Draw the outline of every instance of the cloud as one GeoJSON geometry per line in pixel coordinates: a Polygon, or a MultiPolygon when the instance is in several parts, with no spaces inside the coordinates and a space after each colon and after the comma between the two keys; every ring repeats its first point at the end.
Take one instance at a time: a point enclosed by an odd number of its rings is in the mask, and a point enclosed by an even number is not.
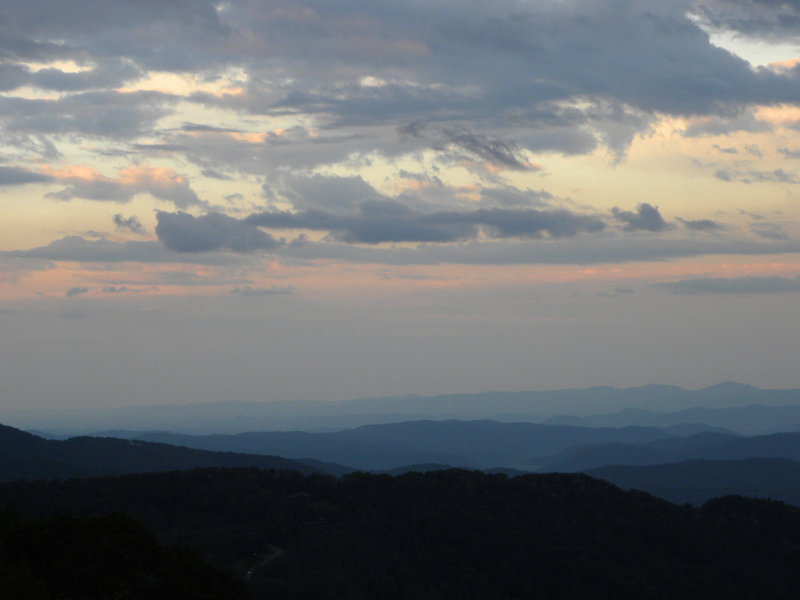
{"type": "Polygon", "coordinates": [[[282,245],[282,241],[277,240],[267,233],[249,224],[220,213],[211,213],[197,217],[184,212],[170,213],[158,210],[155,231],[160,241],[169,249],[178,252],[204,252],[227,249],[236,252],[246,252],[256,250],[273,250],[282,245]]]}
{"type": "Polygon", "coordinates": [[[42,89],[72,92],[95,89],[108,89],[121,87],[125,82],[140,78],[144,74],[138,67],[129,61],[123,60],[116,60],[109,63],[103,64],[93,69],[75,72],[66,72],[56,68],[42,68],[29,76],[28,84],[42,89]]]}
{"type": "Polygon", "coordinates": [[[67,236],[52,242],[45,246],[24,250],[0,251],[0,258],[25,259],[36,259],[50,261],[105,263],[134,262],[145,263],[181,263],[215,265],[241,265],[250,262],[244,256],[227,253],[194,253],[188,254],[169,251],[158,241],[136,241],[116,242],[104,239],[88,240],[78,236],[67,236]]]}
{"type": "Polygon", "coordinates": [[[738,154],[738,149],[734,147],[722,147],[715,143],[712,147],[722,153],[729,154],[738,154]]]}
{"type": "Polygon", "coordinates": [[[705,26],[715,30],[732,31],[743,37],[766,39],[773,42],[796,41],[798,37],[798,26],[800,26],[800,8],[795,1],[767,0],[704,0],[695,7],[695,14],[705,26]]]}
{"type": "Polygon", "coordinates": [[[110,294],[129,292],[138,292],[139,290],[129,288],[123,285],[124,286],[106,286],[102,288],[102,293],[112,293],[110,294]]]}
{"type": "Polygon", "coordinates": [[[14,167],[8,167],[0,166],[0,186],[5,186],[22,185],[30,183],[42,183],[52,181],[51,177],[45,174],[39,173],[22,168],[14,167]]]}
{"type": "Polygon", "coordinates": [[[800,148],[791,149],[782,147],[777,150],[787,158],[796,159],[800,159],[800,148]]]}
{"type": "Polygon", "coordinates": [[[604,229],[604,223],[597,218],[564,210],[510,209],[497,208],[468,211],[422,211],[393,200],[363,201],[354,213],[337,214],[318,209],[295,212],[264,212],[251,215],[244,220],[247,224],[273,229],[304,229],[329,231],[335,239],[348,243],[362,243],[369,244],[411,242],[444,243],[475,239],[481,229],[492,238],[538,238],[546,234],[551,238],[570,237],[582,232],[596,232],[604,229]]]}
{"type": "Polygon", "coordinates": [[[290,244],[276,252],[283,260],[304,262],[319,260],[391,265],[429,265],[450,264],[481,265],[542,264],[565,265],[586,265],[662,261],[673,259],[725,254],[747,256],[800,253],[800,242],[789,239],[784,240],[754,241],[714,236],[699,236],[689,239],[664,238],[657,236],[627,237],[602,234],[565,239],[471,241],[457,244],[421,244],[414,248],[365,246],[326,242],[305,241],[301,244],[290,244]]]}
{"type": "Polygon", "coordinates": [[[55,181],[70,184],[59,192],[51,192],[47,196],[66,201],[77,198],[100,201],[127,203],[137,194],[148,193],[159,199],[171,202],[179,208],[185,208],[189,206],[208,206],[193,191],[186,177],[167,167],[153,167],[145,164],[132,166],[121,169],[115,178],[106,177],[91,167],[72,166],[60,169],[45,168],[43,172],[55,181]]]}
{"type": "Polygon", "coordinates": [[[13,149],[14,155],[12,160],[23,161],[31,161],[39,163],[58,159],[63,156],[52,140],[47,136],[40,134],[31,135],[31,134],[12,133],[4,132],[0,126],[0,146],[4,146],[8,150],[13,149]]]}
{"type": "Polygon", "coordinates": [[[6,64],[0,64],[0,91],[10,91],[23,85],[29,81],[29,70],[26,66],[19,64],[6,64]]]}
{"type": "Polygon", "coordinates": [[[341,177],[315,174],[310,176],[284,175],[277,179],[264,184],[263,190],[266,197],[271,200],[281,200],[290,202],[295,209],[306,209],[324,207],[331,212],[346,212],[364,201],[372,201],[386,197],[381,194],[359,176],[341,177]]]}
{"type": "Polygon", "coordinates": [[[55,99],[28,98],[5,96],[0,97],[0,113],[8,133],[65,135],[76,134],[84,136],[129,139],[154,130],[157,121],[168,113],[168,105],[178,99],[169,94],[150,91],[124,92],[107,90],[68,94],[55,99]]]}
{"type": "Polygon", "coordinates": [[[735,169],[719,169],[714,173],[714,177],[722,181],[728,182],[755,183],[784,183],[795,184],[800,183],[800,178],[795,173],[789,172],[780,167],[773,170],[754,170],[742,171],[735,169]]]}
{"type": "Polygon", "coordinates": [[[535,170],[536,167],[528,163],[522,155],[522,150],[516,143],[493,138],[486,135],[474,132],[464,125],[438,126],[429,126],[419,120],[398,128],[398,132],[402,138],[424,139],[430,142],[435,150],[446,151],[450,146],[497,167],[515,170],[535,170]]]}
{"type": "Polygon", "coordinates": [[[543,189],[536,190],[528,189],[521,190],[511,186],[502,186],[500,187],[485,187],[480,190],[481,200],[481,205],[488,207],[528,207],[532,206],[545,207],[549,205],[556,198],[551,193],[543,189]]]}
{"type": "MultiPolygon", "coordinates": [[[[769,239],[754,241],[716,236],[699,236],[688,239],[663,238],[655,236],[638,237],[618,236],[603,233],[590,236],[551,239],[477,240],[452,244],[420,244],[415,247],[390,247],[304,240],[300,243],[285,244],[271,251],[281,262],[307,264],[314,261],[339,261],[343,263],[397,265],[438,265],[442,264],[487,265],[537,264],[576,265],[662,261],[671,259],[725,254],[747,256],[756,256],[800,253],[800,243],[791,239],[769,239]]],[[[133,262],[162,264],[179,263],[235,268],[237,274],[244,268],[260,268],[258,257],[246,254],[214,251],[206,252],[184,252],[167,250],[160,242],[88,240],[75,236],[68,236],[39,248],[0,252],[0,274],[5,266],[5,259],[11,259],[9,276],[13,281],[21,270],[52,268],[52,262],[110,263],[133,262]]],[[[239,286],[247,283],[239,277],[236,281],[221,282],[239,286]]],[[[221,284],[219,280],[203,278],[203,284],[221,284]]],[[[155,283],[168,283],[165,279],[155,283]]]]}
{"type": "Polygon", "coordinates": [[[124,217],[119,212],[112,217],[112,219],[115,225],[118,230],[128,230],[134,233],[141,234],[145,233],[143,226],[136,216],[124,217]]]}
{"type": "Polygon", "coordinates": [[[290,286],[282,287],[278,286],[274,286],[267,288],[254,288],[250,286],[237,286],[230,290],[230,295],[235,295],[247,297],[257,297],[279,295],[288,295],[293,293],[293,288],[290,286]]]}
{"type": "MultiPolygon", "coordinates": [[[[647,0],[532,2],[505,0],[463,8],[463,2],[379,2],[306,0],[303,4],[252,0],[143,3],[108,0],[96,11],[93,2],[13,1],[0,26],[0,89],[11,91],[35,87],[57,97],[0,96],[2,130],[11,135],[113,139],[119,152],[182,154],[207,177],[223,180],[240,172],[260,175],[286,167],[315,166],[373,154],[395,156],[425,145],[441,150],[444,155],[481,161],[499,169],[530,170],[529,152],[588,153],[604,145],[619,162],[636,134],[645,134],[662,115],[680,115],[693,119],[685,135],[698,136],[760,130],[769,126],[753,116],[753,104],[794,103],[800,92],[800,77],[795,70],[752,69],[747,62],[708,42],[709,36],[687,12],[699,13],[696,3],[647,0]],[[168,118],[181,102],[227,110],[237,117],[230,126],[189,122],[183,128],[168,118]],[[257,124],[247,133],[241,117],[249,115],[297,116],[310,125],[266,136],[257,124]],[[175,92],[127,90],[119,84],[142,80],[153,87],[171,89],[159,79],[171,72],[187,85],[171,85],[175,92]],[[423,120],[427,125],[408,140],[397,140],[396,127],[423,120]]],[[[764,22],[783,23],[796,11],[773,11],[777,3],[756,3],[742,15],[723,2],[707,2],[709,23],[752,23],[761,9],[774,15],[764,22]]]]}
{"type": "Polygon", "coordinates": [[[675,293],[686,294],[733,294],[766,293],[800,291],[800,276],[792,278],[773,276],[748,276],[735,278],[709,278],[687,279],[661,285],[665,288],[675,293]]]}
{"type": "Polygon", "coordinates": [[[715,221],[709,219],[689,220],[678,217],[677,220],[683,224],[688,229],[692,231],[701,231],[705,232],[712,231],[719,231],[725,229],[723,225],[715,221]]]}
{"type": "Polygon", "coordinates": [[[715,171],[714,176],[715,178],[726,182],[730,182],[734,180],[735,175],[732,171],[724,169],[719,169],[715,171]]]}
{"type": "Polygon", "coordinates": [[[55,266],[52,262],[45,260],[12,256],[4,253],[0,253],[0,282],[3,282],[15,284],[19,283],[23,276],[34,271],[43,271],[51,269],[55,266]]]}
{"type": "Polygon", "coordinates": [[[763,158],[763,153],[757,144],[745,144],[744,148],[747,153],[758,158],[763,158]]]}
{"type": "Polygon", "coordinates": [[[636,212],[630,211],[623,211],[616,207],[612,208],[612,213],[616,220],[624,224],[623,229],[626,231],[645,231],[656,232],[663,231],[670,228],[670,225],[664,221],[657,207],[653,206],[648,203],[642,203],[637,206],[636,212]]]}
{"type": "Polygon", "coordinates": [[[748,172],[748,177],[754,181],[759,182],[790,183],[800,183],[800,178],[794,173],[788,172],[781,168],[778,168],[771,171],[752,171],[748,172]]]}
{"type": "Polygon", "coordinates": [[[763,238],[777,241],[791,239],[788,233],[784,228],[783,224],[774,222],[762,222],[750,223],[750,230],[754,233],[763,238]]]}
{"type": "MultiPolygon", "coordinates": [[[[747,111],[733,116],[714,116],[698,119],[687,127],[682,134],[686,137],[697,137],[722,136],[741,131],[755,133],[772,130],[771,124],[755,117],[751,112],[747,111]]],[[[717,144],[713,146],[722,152],[735,151],[737,149],[722,149],[717,144]]]]}
{"type": "Polygon", "coordinates": [[[21,60],[45,62],[65,57],[85,58],[87,54],[102,58],[119,57],[130,57],[146,67],[164,70],[202,67],[212,58],[206,50],[225,40],[227,29],[221,22],[214,2],[199,0],[190,3],[176,2],[132,3],[122,0],[104,0],[100,2],[76,0],[65,0],[55,3],[44,0],[10,0],[0,28],[0,51],[5,56],[21,60]],[[158,44],[152,44],[152,34],[161,33],[158,44]],[[151,36],[143,35],[150,30],[151,36]]]}
{"type": "Polygon", "coordinates": [[[80,295],[87,293],[89,289],[85,287],[72,287],[66,291],[65,296],[68,297],[72,297],[80,295]]]}

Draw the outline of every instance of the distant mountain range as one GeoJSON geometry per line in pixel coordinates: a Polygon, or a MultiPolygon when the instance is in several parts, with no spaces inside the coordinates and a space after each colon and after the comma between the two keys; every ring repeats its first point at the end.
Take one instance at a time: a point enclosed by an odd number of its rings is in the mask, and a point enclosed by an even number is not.
{"type": "Polygon", "coordinates": [[[502,423],[494,421],[431,421],[427,420],[365,426],[344,431],[325,433],[291,432],[256,432],[225,435],[194,436],[164,432],[141,433],[118,431],[102,432],[106,435],[157,442],[207,450],[276,455],[297,459],[312,458],[344,464],[357,469],[370,470],[392,470],[411,464],[435,463],[476,469],[511,468],[532,470],[536,457],[549,456],[571,447],[612,442],[649,442],[671,436],[667,432],[651,427],[598,428],[522,423],[502,423]]]}
{"type": "Polygon", "coordinates": [[[158,443],[108,438],[80,437],[62,441],[47,440],[11,427],[0,425],[0,482],[21,479],[63,479],[73,477],[116,475],[128,473],[166,471],[204,467],[253,467],[297,470],[303,473],[319,472],[318,468],[296,461],[274,456],[261,456],[199,450],[179,447],[158,443]]]}
{"type": "Polygon", "coordinates": [[[599,467],[618,466],[645,466],[671,464],[694,460],[731,461],[750,459],[780,459],[800,462],[800,433],[792,432],[749,437],[709,430],[682,437],[667,430],[640,427],[600,428],[487,421],[420,421],[366,426],[345,431],[325,433],[291,432],[255,432],[233,435],[193,436],[163,432],[106,432],[102,434],[216,451],[277,455],[300,460],[321,470],[340,475],[353,469],[396,474],[411,470],[428,471],[436,468],[457,467],[512,473],[536,471],[545,472],[592,472],[599,467]]]}
{"type": "Polygon", "coordinates": [[[675,412],[663,412],[631,408],[627,408],[612,414],[601,414],[584,417],[568,416],[556,416],[543,421],[549,424],[564,424],[593,427],[649,426],[687,431],[691,424],[703,424],[705,431],[712,427],[721,432],[736,432],[752,434],[800,430],[800,405],[787,405],[776,406],[754,405],[724,408],[696,407],[675,412]]]}
{"type": "Polygon", "coordinates": [[[735,460],[749,458],[779,458],[800,461],[800,433],[792,432],[746,437],[707,432],[681,438],[665,438],[649,442],[635,443],[616,442],[571,448],[537,463],[539,470],[559,472],[577,472],[608,465],[647,465],[673,463],[696,459],[713,460],[735,460]]]}
{"type": "Polygon", "coordinates": [[[161,430],[192,434],[237,433],[248,431],[330,431],[367,425],[418,420],[482,420],[618,427],[632,425],[664,427],[700,424],[748,433],[764,433],[792,427],[800,429],[800,390],[764,390],[732,382],[727,382],[693,391],[673,386],[651,385],[621,389],[610,387],[545,391],[502,392],[373,398],[366,398],[340,402],[308,401],[254,402],[222,402],[188,405],[161,405],[65,410],[48,409],[0,412],[0,421],[23,429],[57,432],[73,435],[108,429],[161,430]]]}
{"type": "Polygon", "coordinates": [[[702,504],[712,498],[730,495],[739,495],[747,497],[774,499],[800,506],[800,462],[774,458],[749,458],[740,460],[694,460],[677,463],[645,466],[607,466],[583,471],[591,476],[606,480],[624,489],[642,490],[676,503],[702,504]]]}
{"type": "Polygon", "coordinates": [[[260,432],[232,435],[194,436],[164,432],[106,432],[100,437],[78,437],[65,440],[48,440],[10,427],[0,426],[0,482],[21,479],[57,479],[192,469],[196,467],[252,467],[345,475],[357,469],[396,475],[411,471],[424,472],[457,466],[514,476],[535,469],[546,472],[581,471],[625,488],[644,490],[672,501],[698,503],[726,494],[774,498],[800,505],[800,432],[747,437],[709,430],[682,437],[658,428],[591,428],[574,426],[451,420],[410,422],[367,426],[344,431],[325,433],[289,432],[260,432]]]}

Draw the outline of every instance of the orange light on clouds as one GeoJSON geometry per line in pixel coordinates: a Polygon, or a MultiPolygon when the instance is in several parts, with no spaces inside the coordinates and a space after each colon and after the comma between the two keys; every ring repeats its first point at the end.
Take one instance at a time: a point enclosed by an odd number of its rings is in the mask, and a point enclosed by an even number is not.
{"type": "Polygon", "coordinates": [[[110,179],[101,174],[98,170],[92,167],[81,165],[71,165],[56,169],[44,164],[39,170],[44,174],[59,180],[81,180],[92,181],[105,180],[110,181],[110,179]]]}
{"type": "Polygon", "coordinates": [[[759,107],[755,110],[755,114],[758,119],[777,125],[786,125],[800,120],[800,107],[783,104],[775,106],[763,106],[759,107]]]}
{"type": "Polygon", "coordinates": [[[186,177],[169,168],[163,167],[152,167],[146,164],[127,167],[122,169],[118,172],[119,180],[122,184],[133,186],[154,185],[164,188],[178,185],[182,186],[187,184],[186,177]]]}

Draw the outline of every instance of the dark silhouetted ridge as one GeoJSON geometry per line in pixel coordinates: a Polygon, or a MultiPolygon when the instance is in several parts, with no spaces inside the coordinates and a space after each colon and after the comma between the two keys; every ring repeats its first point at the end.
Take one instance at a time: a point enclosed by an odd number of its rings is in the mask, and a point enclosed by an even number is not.
{"type": "Polygon", "coordinates": [[[800,584],[800,509],[782,503],[728,496],[697,508],[672,504],[643,492],[623,491],[610,483],[581,474],[532,474],[510,477],[456,469],[393,476],[358,473],[338,477],[250,469],[207,469],[54,482],[15,482],[0,485],[0,503],[11,502],[32,514],[48,514],[57,509],[93,516],[118,509],[139,517],[166,540],[184,540],[199,548],[207,558],[238,573],[249,573],[252,598],[344,599],[391,598],[404,599],[620,598],[653,599],[796,599],[800,584]]]}
{"type": "Polygon", "coordinates": [[[295,470],[305,473],[315,472],[320,470],[301,462],[274,456],[240,454],[229,452],[216,452],[184,448],[167,444],[109,438],[77,437],[61,441],[44,439],[8,426],[0,426],[0,480],[61,478],[112,475],[136,472],[149,472],[206,467],[252,467],[295,470]]]}

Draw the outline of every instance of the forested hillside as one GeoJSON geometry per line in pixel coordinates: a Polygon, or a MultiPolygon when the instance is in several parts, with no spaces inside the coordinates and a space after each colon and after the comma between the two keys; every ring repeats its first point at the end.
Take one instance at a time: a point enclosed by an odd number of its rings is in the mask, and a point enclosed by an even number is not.
{"type": "Polygon", "coordinates": [[[78,518],[63,514],[32,520],[21,520],[11,511],[0,514],[0,590],[2,597],[11,600],[44,600],[69,599],[92,600],[175,600],[180,599],[205,600],[232,600],[245,598],[245,588],[242,582],[225,571],[207,564],[192,551],[181,547],[160,545],[153,534],[139,522],[125,515],[115,514],[97,518],[78,518]]]}
{"type": "Polygon", "coordinates": [[[712,501],[700,508],[675,505],[640,492],[625,492],[608,483],[578,474],[523,475],[515,478],[460,470],[413,473],[395,477],[360,473],[339,477],[251,469],[209,469],[181,472],[53,482],[19,482],[0,485],[0,503],[12,503],[28,514],[47,514],[59,509],[92,516],[122,510],[143,519],[166,542],[178,541],[199,548],[204,556],[238,574],[250,573],[249,591],[256,598],[796,598],[800,587],[800,509],[776,502],[730,497],[712,501]]]}

